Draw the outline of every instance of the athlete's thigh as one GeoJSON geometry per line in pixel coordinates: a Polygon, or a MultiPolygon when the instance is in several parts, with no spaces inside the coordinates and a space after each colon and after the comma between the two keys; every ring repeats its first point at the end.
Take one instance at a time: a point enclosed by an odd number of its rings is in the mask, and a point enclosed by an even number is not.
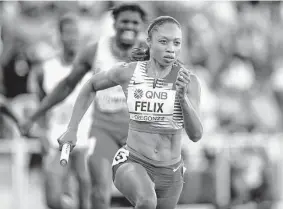
{"type": "Polygon", "coordinates": [[[114,179],[114,183],[117,189],[134,205],[136,204],[139,198],[156,198],[156,195],[154,187],[156,187],[147,173],[146,169],[141,165],[137,163],[135,163],[131,161],[126,161],[128,162],[124,163],[118,167],[115,173],[114,179]]]}
{"type": "Polygon", "coordinates": [[[172,188],[175,191],[174,196],[164,197],[158,198],[157,201],[157,208],[155,209],[175,209],[176,206],[179,200],[181,192],[182,192],[183,184],[184,183],[179,183],[181,184],[174,185],[174,189],[172,188]]]}
{"type": "Polygon", "coordinates": [[[91,131],[91,136],[95,137],[96,141],[95,147],[93,152],[90,157],[91,158],[95,157],[98,158],[103,158],[107,159],[111,164],[115,154],[120,147],[120,146],[114,138],[113,139],[112,133],[108,132],[110,131],[105,129],[99,128],[93,128],[91,131]]]}
{"type": "Polygon", "coordinates": [[[60,198],[60,196],[63,192],[63,185],[65,180],[67,179],[68,167],[62,167],[59,162],[60,157],[60,153],[56,150],[52,150],[46,157],[44,161],[44,181],[47,201],[52,199],[53,202],[55,198],[60,198]]]}
{"type": "Polygon", "coordinates": [[[53,173],[45,173],[44,184],[45,191],[45,195],[47,203],[55,203],[59,204],[61,196],[64,192],[63,183],[62,185],[63,180],[63,176],[59,176],[53,173]]]}
{"type": "Polygon", "coordinates": [[[47,174],[55,174],[58,176],[65,176],[68,171],[69,167],[69,163],[67,167],[63,167],[61,166],[59,160],[60,162],[60,154],[61,154],[59,150],[52,148],[50,148],[47,155],[45,156],[43,165],[44,169],[44,172],[47,174]]]}
{"type": "Polygon", "coordinates": [[[72,154],[70,164],[72,171],[76,173],[77,176],[88,176],[88,168],[87,163],[88,153],[88,149],[86,148],[78,148],[80,149],[75,149],[72,154]]]}
{"type": "Polygon", "coordinates": [[[105,130],[102,130],[96,129],[94,133],[96,135],[94,135],[96,139],[96,144],[93,153],[89,156],[88,160],[89,170],[93,184],[110,184],[112,183],[111,178],[111,165],[113,158],[119,147],[118,145],[105,130]]]}

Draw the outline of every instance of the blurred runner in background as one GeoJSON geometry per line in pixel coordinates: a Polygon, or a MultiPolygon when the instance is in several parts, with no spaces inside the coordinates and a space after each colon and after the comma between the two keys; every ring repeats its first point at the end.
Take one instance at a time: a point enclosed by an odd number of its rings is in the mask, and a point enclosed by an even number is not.
{"type": "MultiPolygon", "coordinates": [[[[23,126],[24,132],[27,132],[32,123],[40,116],[52,107],[62,101],[70,95],[76,87],[79,81],[89,72],[97,73],[108,70],[115,64],[122,61],[129,62],[131,53],[134,48],[145,46],[145,43],[139,39],[140,32],[146,17],[145,11],[138,4],[121,4],[112,10],[112,15],[114,19],[114,23],[115,35],[101,37],[97,43],[92,43],[81,51],[74,63],[72,72],[58,83],[51,93],[45,98],[39,108],[23,126]]],[[[96,138],[96,147],[89,159],[89,166],[92,183],[92,190],[91,197],[93,209],[105,209],[109,207],[111,198],[112,186],[111,163],[114,156],[118,149],[125,144],[127,138],[129,117],[127,108],[126,99],[121,87],[117,87],[98,92],[95,102],[94,114],[92,118],[92,126],[90,136],[96,138]]],[[[51,79],[55,79],[59,73],[56,67],[53,67],[54,73],[51,79]]],[[[71,117],[71,112],[69,112],[67,117],[71,117]]],[[[83,127],[87,126],[81,123],[80,126],[83,127]]],[[[59,159],[56,162],[58,165],[59,159]]]]}

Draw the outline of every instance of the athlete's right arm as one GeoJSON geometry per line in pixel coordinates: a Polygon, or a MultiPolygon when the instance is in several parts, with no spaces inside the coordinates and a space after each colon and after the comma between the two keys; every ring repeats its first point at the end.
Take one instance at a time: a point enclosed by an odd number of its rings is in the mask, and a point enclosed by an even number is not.
{"type": "Polygon", "coordinates": [[[30,118],[32,122],[36,120],[42,115],[43,115],[50,109],[57,104],[61,102],[69,95],[70,95],[78,83],[84,76],[92,67],[92,63],[96,53],[97,44],[91,44],[79,53],[74,62],[71,73],[56,86],[50,94],[46,96],[42,102],[39,107],[30,118]]]}
{"type": "Polygon", "coordinates": [[[92,78],[84,85],[79,94],[76,100],[70,121],[68,125],[67,131],[62,135],[58,141],[60,145],[60,150],[63,144],[67,143],[71,144],[71,150],[75,145],[77,140],[76,135],[81,120],[89,107],[91,103],[94,99],[97,91],[106,89],[115,86],[120,85],[122,86],[129,81],[132,75],[131,69],[133,69],[132,64],[119,63],[108,71],[103,71],[92,76],[92,78]]]}

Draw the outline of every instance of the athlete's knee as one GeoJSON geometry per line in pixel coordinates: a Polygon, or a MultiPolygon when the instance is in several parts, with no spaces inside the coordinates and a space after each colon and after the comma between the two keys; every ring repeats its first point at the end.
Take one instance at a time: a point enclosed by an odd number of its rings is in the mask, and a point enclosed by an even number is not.
{"type": "Polygon", "coordinates": [[[99,165],[101,161],[101,157],[96,155],[94,154],[96,153],[92,153],[92,154],[88,156],[87,161],[87,165],[90,170],[90,171],[97,168],[99,165]]]}
{"type": "Polygon", "coordinates": [[[90,175],[87,169],[85,169],[83,170],[78,172],[76,176],[77,179],[79,184],[90,184],[90,175]]]}
{"type": "MultiPolygon", "coordinates": [[[[61,201],[61,208],[64,209],[75,209],[76,207],[75,201],[74,200],[71,196],[67,194],[63,194],[60,199],[61,201]]],[[[87,209],[87,207],[82,207],[83,209],[87,209]]]]}
{"type": "Polygon", "coordinates": [[[106,205],[110,204],[112,187],[111,174],[111,164],[105,159],[99,156],[95,156],[91,155],[88,162],[90,174],[91,176],[91,184],[92,186],[91,191],[91,195],[92,203],[96,205],[106,205]]]}
{"type": "Polygon", "coordinates": [[[157,198],[155,196],[151,196],[147,195],[146,196],[142,196],[137,199],[135,209],[156,209],[157,205],[157,198]]]}
{"type": "Polygon", "coordinates": [[[93,185],[92,187],[91,194],[91,198],[93,202],[106,205],[106,204],[110,204],[111,194],[111,188],[110,190],[109,186],[103,185],[93,185]]]}
{"type": "Polygon", "coordinates": [[[101,179],[94,178],[92,181],[91,193],[93,198],[99,200],[103,202],[108,200],[110,198],[112,189],[112,183],[111,179],[107,178],[99,178],[101,179]]]}
{"type": "Polygon", "coordinates": [[[89,173],[91,176],[92,184],[101,184],[99,183],[105,184],[110,181],[111,183],[111,163],[105,158],[98,156],[94,156],[96,157],[91,156],[88,162],[89,173]]]}
{"type": "Polygon", "coordinates": [[[61,195],[55,194],[49,194],[47,195],[46,196],[46,205],[51,209],[61,209],[61,195]]]}

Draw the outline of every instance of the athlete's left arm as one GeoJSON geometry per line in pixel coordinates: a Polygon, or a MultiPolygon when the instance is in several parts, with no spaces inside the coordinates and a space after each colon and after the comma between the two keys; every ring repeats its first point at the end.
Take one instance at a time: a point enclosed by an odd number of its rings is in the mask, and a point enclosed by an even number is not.
{"type": "Polygon", "coordinates": [[[199,108],[200,104],[200,98],[201,92],[200,83],[197,77],[193,74],[191,74],[190,78],[190,82],[184,96],[182,100],[180,100],[182,110],[184,118],[184,127],[189,138],[194,142],[196,142],[201,139],[201,138],[203,134],[203,129],[199,114],[200,114],[199,108]]]}

